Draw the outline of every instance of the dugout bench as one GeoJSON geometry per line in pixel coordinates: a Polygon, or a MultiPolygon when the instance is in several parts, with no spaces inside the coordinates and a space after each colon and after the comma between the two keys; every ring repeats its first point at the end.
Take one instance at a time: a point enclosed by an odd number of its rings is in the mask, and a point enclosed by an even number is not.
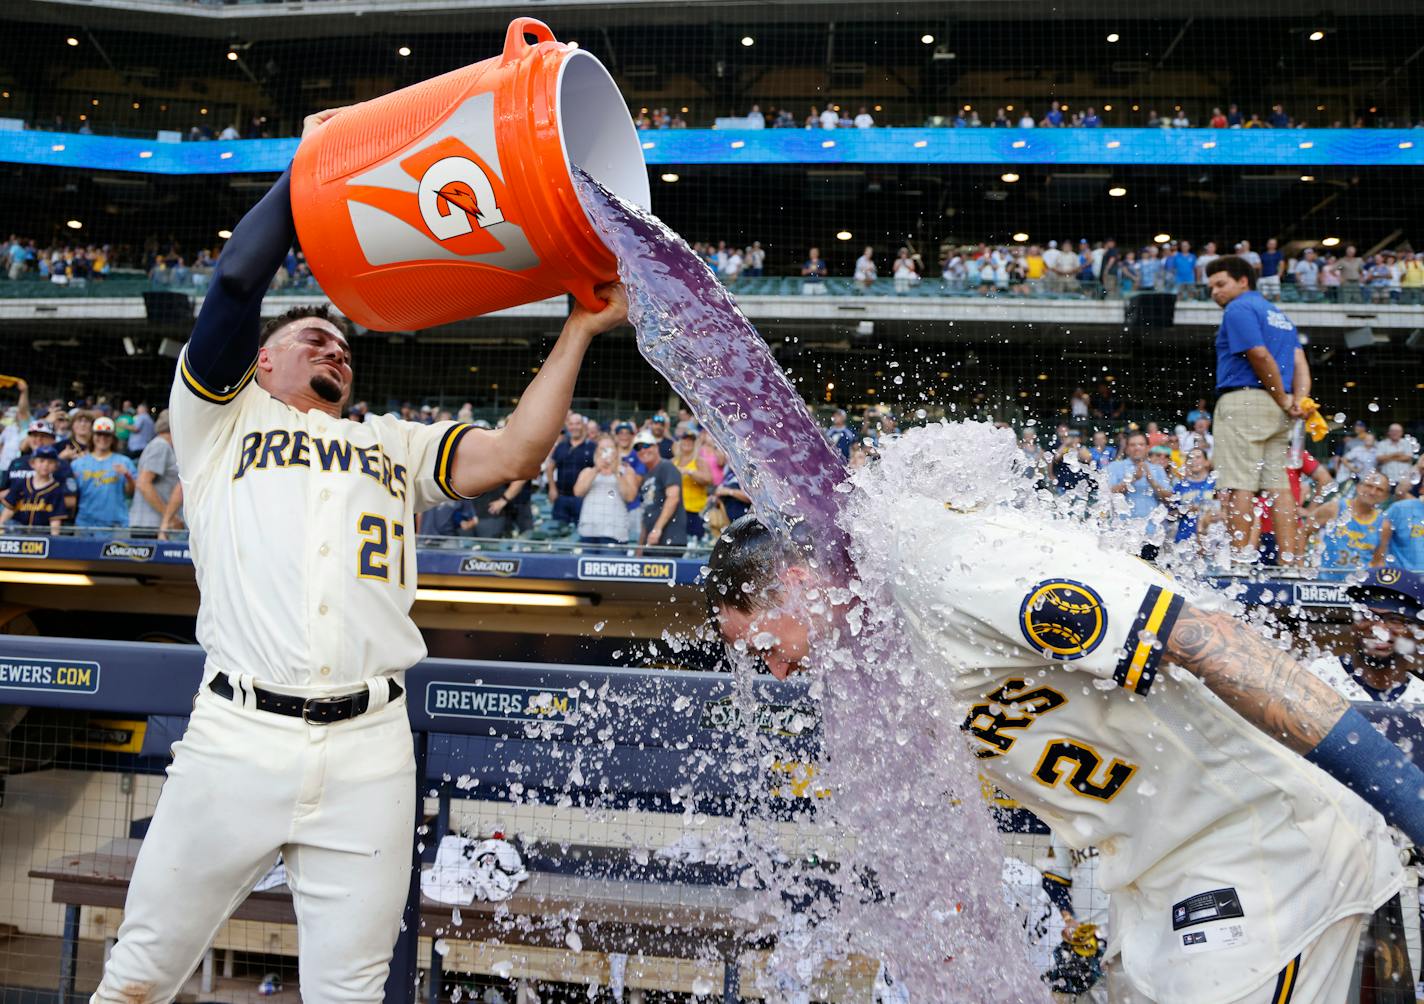
{"type": "MultiPolygon", "coordinates": [[[[533,946],[563,946],[571,929],[587,951],[656,954],[720,962],[723,1000],[739,1000],[738,954],[754,921],[743,910],[749,895],[733,869],[662,862],[618,848],[538,844],[524,848],[530,877],[505,904],[475,903],[455,909],[420,896],[418,865],[429,862],[449,823],[453,798],[472,798],[507,803],[512,796],[545,804],[587,803],[646,811],[727,813],[744,799],[749,780],[724,769],[745,739],[728,674],[430,660],[406,673],[407,698],[423,795],[436,797],[436,816],[424,818],[424,797],[413,823],[423,834],[425,862],[415,861],[403,930],[396,949],[386,1000],[414,1004],[422,936],[430,938],[430,998],[437,996],[441,969],[470,963],[480,952],[466,943],[493,939],[533,946]]],[[[31,683],[6,697],[26,706],[148,717],[140,757],[160,770],[172,742],[181,736],[201,675],[203,653],[195,646],[0,636],[0,665],[28,667],[31,683]]],[[[53,883],[52,900],[66,906],[58,988],[62,1004],[72,1000],[82,907],[121,907],[140,840],[130,837],[93,853],[57,859],[30,873],[53,883]]],[[[780,765],[811,762],[819,741],[819,722],[805,701],[804,684],[766,680],[755,683],[757,727],[780,765]]],[[[289,893],[283,888],[251,895],[234,916],[238,920],[295,923],[289,893]]]]}

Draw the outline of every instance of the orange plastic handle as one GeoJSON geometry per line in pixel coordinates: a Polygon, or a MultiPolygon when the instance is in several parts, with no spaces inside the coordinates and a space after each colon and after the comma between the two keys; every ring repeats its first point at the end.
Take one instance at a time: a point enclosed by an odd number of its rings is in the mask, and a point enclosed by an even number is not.
{"type": "Polygon", "coordinates": [[[525,40],[525,34],[531,34],[540,42],[557,42],[552,30],[543,22],[533,17],[524,17],[513,20],[508,29],[501,63],[506,64],[518,60],[532,47],[525,40]]]}

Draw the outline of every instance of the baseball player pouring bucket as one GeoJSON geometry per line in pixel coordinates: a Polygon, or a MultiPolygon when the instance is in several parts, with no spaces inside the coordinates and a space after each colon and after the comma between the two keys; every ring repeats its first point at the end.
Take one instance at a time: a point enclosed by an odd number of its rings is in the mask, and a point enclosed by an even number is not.
{"type": "MultiPolygon", "coordinates": [[[[579,305],[505,428],[495,433],[448,421],[425,426],[378,415],[357,423],[340,417],[353,380],[353,350],[346,322],[323,307],[293,309],[263,326],[258,320],[263,293],[294,240],[288,171],[237,226],[221,258],[190,340],[180,356],[169,407],[201,600],[197,631],[208,661],[188,729],[179,743],[132,878],[122,926],[93,1003],[124,1004],[172,1000],[228,916],[281,851],[298,919],[302,997],[310,1002],[381,1000],[408,890],[416,787],[402,676],[427,650],[409,614],[416,587],[415,514],[449,499],[471,498],[493,485],[535,476],[559,432],[589,340],[627,316],[621,286],[600,285],[601,313],[579,305]]],[[[324,111],[307,119],[303,144],[335,114],[324,111]]]]}

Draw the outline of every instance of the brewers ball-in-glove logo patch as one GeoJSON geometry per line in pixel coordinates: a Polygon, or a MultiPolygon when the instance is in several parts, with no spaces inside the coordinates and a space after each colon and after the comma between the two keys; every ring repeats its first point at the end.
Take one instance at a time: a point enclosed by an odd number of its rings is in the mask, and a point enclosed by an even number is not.
{"type": "Polygon", "coordinates": [[[1379,583],[1387,585],[1397,584],[1400,580],[1401,576],[1398,569],[1385,567],[1378,569],[1376,573],[1376,578],[1379,583]]]}
{"type": "Polygon", "coordinates": [[[1066,579],[1049,579],[1038,583],[1025,597],[1020,610],[1020,628],[1030,645],[1044,655],[1057,660],[1074,660],[1088,655],[1100,644],[1106,633],[1107,613],[1101,597],[1096,591],[1082,583],[1066,579]]]}

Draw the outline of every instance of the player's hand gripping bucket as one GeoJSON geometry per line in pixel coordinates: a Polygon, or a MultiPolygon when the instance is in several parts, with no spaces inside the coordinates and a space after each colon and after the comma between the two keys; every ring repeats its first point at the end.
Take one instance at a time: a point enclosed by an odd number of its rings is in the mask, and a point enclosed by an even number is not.
{"type": "Polygon", "coordinates": [[[348,109],[323,124],[300,145],[292,171],[292,207],[299,239],[316,279],[335,305],[358,324],[377,330],[415,330],[565,293],[595,311],[602,306],[593,287],[617,278],[615,259],[596,235],[575,194],[569,166],[576,165],[624,198],[648,208],[650,193],[638,135],[620,93],[603,65],[592,55],[556,41],[550,29],[537,19],[519,18],[510,24],[503,54],[348,109]]]}

